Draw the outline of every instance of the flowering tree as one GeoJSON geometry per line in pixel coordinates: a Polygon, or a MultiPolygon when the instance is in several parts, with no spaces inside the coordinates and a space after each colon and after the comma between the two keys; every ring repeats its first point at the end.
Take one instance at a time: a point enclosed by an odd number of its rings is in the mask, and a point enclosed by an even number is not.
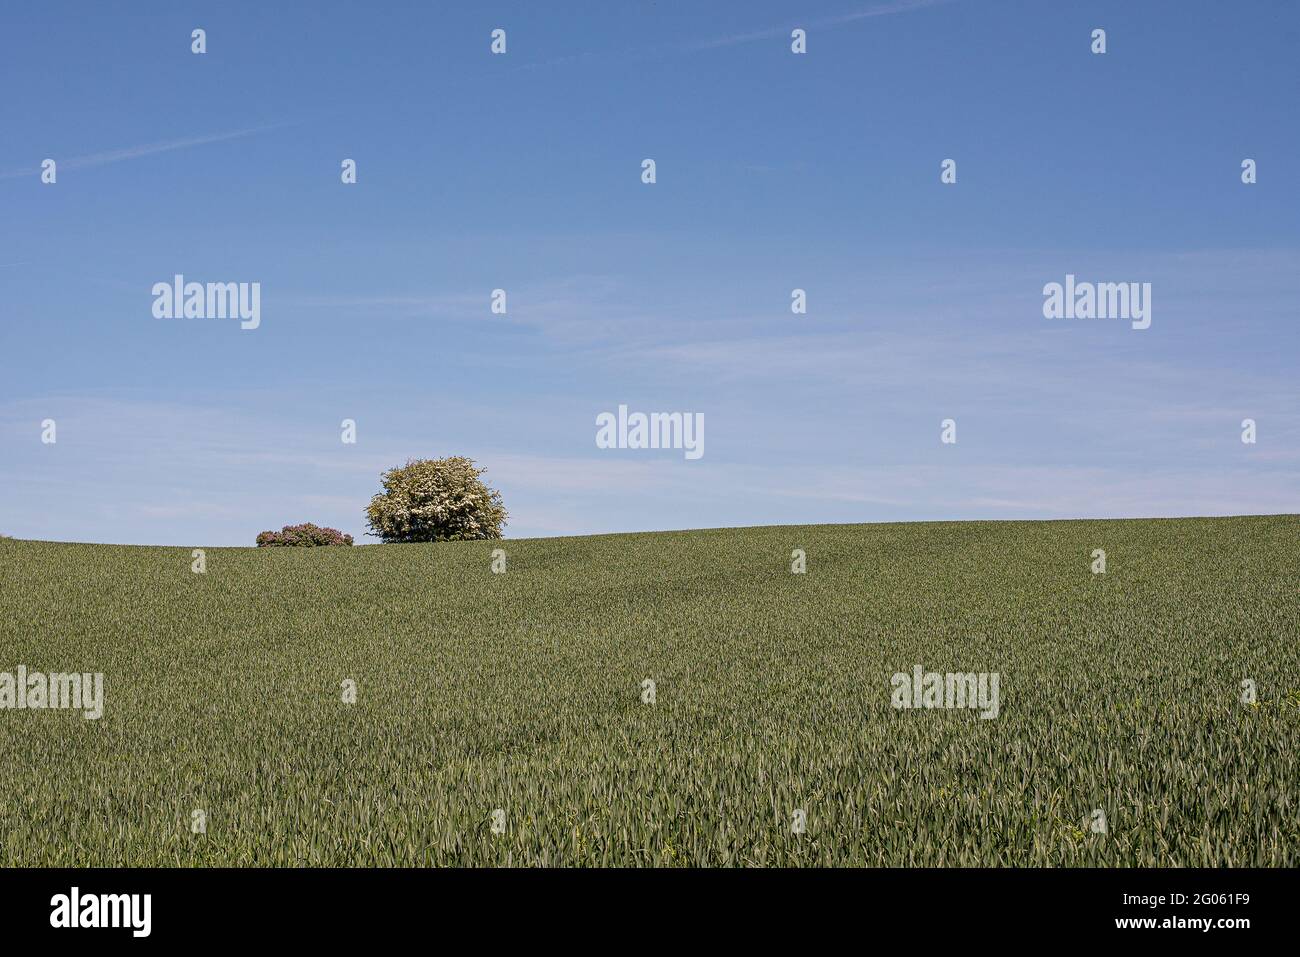
{"type": "Polygon", "coordinates": [[[480,477],[485,472],[467,457],[451,457],[442,459],[409,460],[405,466],[392,468],[382,476],[383,492],[374,496],[367,510],[368,524],[372,533],[387,543],[500,539],[507,516],[500,493],[486,485],[480,477]]]}

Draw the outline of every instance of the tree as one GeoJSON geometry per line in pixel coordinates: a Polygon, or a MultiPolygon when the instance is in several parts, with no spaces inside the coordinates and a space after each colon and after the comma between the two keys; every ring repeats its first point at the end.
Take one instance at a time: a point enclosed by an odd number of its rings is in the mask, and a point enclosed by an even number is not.
{"type": "Polygon", "coordinates": [[[457,456],[441,459],[408,460],[405,466],[390,468],[381,478],[384,491],[373,497],[366,511],[370,533],[386,543],[398,543],[500,539],[507,517],[500,493],[486,485],[479,477],[487,470],[477,467],[471,459],[457,456]]]}

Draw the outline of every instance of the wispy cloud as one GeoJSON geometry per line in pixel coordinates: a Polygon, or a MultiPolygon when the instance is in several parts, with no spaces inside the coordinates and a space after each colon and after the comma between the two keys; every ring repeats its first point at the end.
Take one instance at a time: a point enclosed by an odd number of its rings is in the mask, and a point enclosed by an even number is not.
{"type": "MultiPolygon", "coordinates": [[[[249,128],[204,136],[157,142],[64,159],[56,159],[60,170],[72,170],[89,168],[138,158],[165,152],[242,138],[276,128],[283,124],[276,124],[249,128]]],[[[0,173],[0,179],[9,179],[39,174],[39,166],[0,173]]]]}

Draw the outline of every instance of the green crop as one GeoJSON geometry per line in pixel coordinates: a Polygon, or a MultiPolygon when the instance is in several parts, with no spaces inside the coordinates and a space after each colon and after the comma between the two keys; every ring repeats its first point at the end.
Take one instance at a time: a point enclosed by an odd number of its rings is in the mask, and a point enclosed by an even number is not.
{"type": "Polygon", "coordinates": [[[204,574],[193,573],[191,549],[0,541],[0,671],[104,673],[104,716],[89,721],[77,710],[0,709],[0,865],[705,865],[1292,866],[1300,865],[1300,517],[1190,520],[948,523],[767,528],[339,549],[206,549],[204,574]],[[985,720],[974,710],[892,708],[890,676],[914,669],[999,674],[999,716],[985,720]],[[806,552],[807,573],[791,574],[792,550],[806,552]],[[1106,550],[1106,574],[1091,573],[1093,549],[1106,550]],[[494,548],[506,551],[506,572],[492,573],[494,548]]]}

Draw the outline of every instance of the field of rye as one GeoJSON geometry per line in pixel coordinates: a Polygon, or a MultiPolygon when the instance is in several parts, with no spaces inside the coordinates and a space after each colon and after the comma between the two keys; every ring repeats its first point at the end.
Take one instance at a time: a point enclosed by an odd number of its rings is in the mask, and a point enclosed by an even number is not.
{"type": "Polygon", "coordinates": [[[369,548],[206,549],[206,573],[193,573],[191,549],[0,541],[0,671],[103,672],[104,716],[88,721],[78,710],[0,710],[0,865],[154,865],[1089,866],[1300,865],[1300,516],[1183,520],[947,523],[762,528],[369,548]],[[999,713],[891,707],[891,675],[924,670],[998,674],[999,713]],[[494,547],[507,553],[505,574],[491,572],[494,547]],[[1093,550],[1106,550],[1106,574],[1092,573],[1093,550]],[[806,573],[791,574],[793,550],[806,552],[806,573]]]}

